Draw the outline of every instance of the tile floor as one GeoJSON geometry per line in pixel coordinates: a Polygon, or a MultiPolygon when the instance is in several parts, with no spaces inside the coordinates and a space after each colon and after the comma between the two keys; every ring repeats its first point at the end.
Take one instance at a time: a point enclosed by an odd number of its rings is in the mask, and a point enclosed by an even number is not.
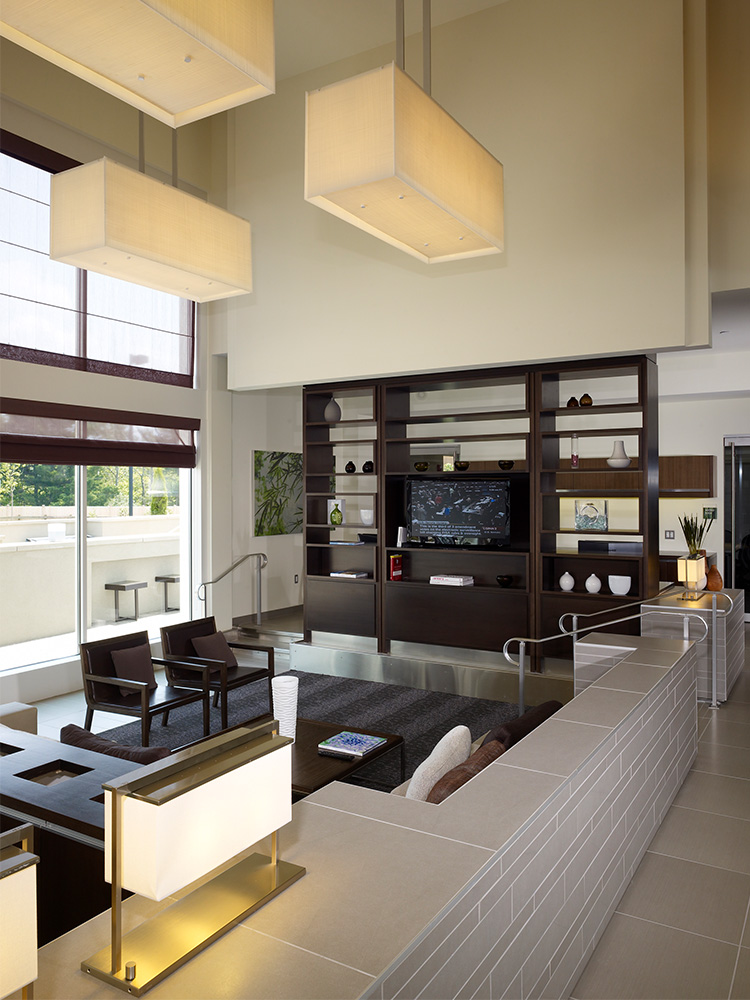
{"type": "MultiPolygon", "coordinates": [[[[571,993],[571,1000],[714,1000],[750,1000],[750,625],[745,625],[745,668],[727,701],[717,710],[699,705],[699,750],[692,768],[580,979],[571,993]]],[[[81,692],[37,703],[39,733],[57,739],[61,726],[71,721],[83,726],[85,708],[81,692]]],[[[95,712],[93,730],[99,732],[118,725],[118,716],[95,712]]]]}
{"type": "Polygon", "coordinates": [[[699,743],[695,762],[641,863],[584,972],[571,992],[571,1000],[714,1000],[750,1000],[750,626],[745,625],[745,667],[727,701],[717,710],[698,705],[699,743]]]}

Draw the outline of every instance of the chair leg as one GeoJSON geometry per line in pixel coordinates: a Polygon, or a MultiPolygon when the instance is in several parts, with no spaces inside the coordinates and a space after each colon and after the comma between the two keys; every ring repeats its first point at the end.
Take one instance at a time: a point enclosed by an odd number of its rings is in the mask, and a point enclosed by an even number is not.
{"type": "MultiPolygon", "coordinates": [[[[228,727],[228,693],[225,688],[221,693],[221,726],[222,730],[226,730],[228,727]]],[[[218,697],[218,691],[215,696],[218,697]]]]}
{"type": "Polygon", "coordinates": [[[162,726],[167,726],[168,724],[169,712],[169,710],[168,710],[163,713],[162,720],[162,726]]]}
{"type": "Polygon", "coordinates": [[[92,724],[93,718],[93,708],[87,707],[85,719],[84,728],[90,732],[92,724]]]}
{"type": "Polygon", "coordinates": [[[213,707],[215,708],[219,705],[219,701],[220,693],[218,690],[214,692],[213,703],[213,707]]]}
{"type": "Polygon", "coordinates": [[[208,693],[205,693],[203,700],[203,721],[204,737],[210,736],[210,703],[208,693]]]}
{"type": "Polygon", "coordinates": [[[142,737],[141,744],[144,748],[149,746],[149,738],[151,719],[151,715],[146,715],[141,718],[142,737]]]}

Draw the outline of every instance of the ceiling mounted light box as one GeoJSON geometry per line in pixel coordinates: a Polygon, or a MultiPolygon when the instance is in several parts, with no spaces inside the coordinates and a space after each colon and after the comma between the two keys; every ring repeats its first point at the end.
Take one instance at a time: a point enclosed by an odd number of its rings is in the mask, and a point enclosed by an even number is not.
{"type": "Polygon", "coordinates": [[[305,199],[346,221],[428,263],[501,252],[503,248],[503,166],[401,69],[394,63],[307,94],[306,121],[305,199]]]}
{"type": "Polygon", "coordinates": [[[109,159],[105,158],[53,175],[51,183],[51,207],[50,258],[59,261],[200,302],[244,294],[252,290],[251,237],[249,222],[187,193],[109,159]]]}
{"type": "Polygon", "coordinates": [[[0,33],[20,46],[175,128],[275,92],[275,68],[273,0],[118,0],[117,4],[96,0],[3,0],[0,16],[0,33]]]}

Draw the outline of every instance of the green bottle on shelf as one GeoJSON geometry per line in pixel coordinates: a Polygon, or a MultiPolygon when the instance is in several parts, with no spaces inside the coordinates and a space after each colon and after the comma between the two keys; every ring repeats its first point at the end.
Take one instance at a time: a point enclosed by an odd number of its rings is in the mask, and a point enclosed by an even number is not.
{"type": "Polygon", "coordinates": [[[335,503],[331,511],[330,516],[330,523],[334,525],[341,525],[343,522],[343,515],[339,508],[338,503],[335,503]]]}

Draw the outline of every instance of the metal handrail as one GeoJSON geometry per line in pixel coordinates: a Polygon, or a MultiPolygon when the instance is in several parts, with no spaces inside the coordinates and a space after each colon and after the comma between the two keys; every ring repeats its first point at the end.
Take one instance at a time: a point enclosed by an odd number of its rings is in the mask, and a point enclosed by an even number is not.
{"type": "MultiPolygon", "coordinates": [[[[566,612],[562,614],[558,620],[558,626],[563,632],[567,631],[564,624],[564,619],[570,615],[574,622],[579,618],[591,618],[614,612],[618,612],[629,607],[640,606],[645,602],[642,598],[637,600],[623,604],[618,605],[614,608],[603,609],[598,611],[586,613],[566,612]]],[[[669,584],[668,586],[657,592],[656,596],[648,600],[656,600],[668,594],[675,589],[679,589],[679,584],[669,584]]],[[[570,631],[572,635],[576,630],[574,623],[570,631]]]]}
{"type": "Polygon", "coordinates": [[[206,587],[219,582],[232,572],[249,558],[253,557],[258,559],[257,570],[257,607],[256,624],[261,624],[262,618],[262,584],[261,571],[268,565],[268,558],[266,553],[258,552],[245,554],[217,577],[214,580],[203,582],[197,587],[197,596],[199,600],[206,601],[206,587]]]}
{"type": "MultiPolygon", "coordinates": [[[[524,689],[525,685],[525,656],[527,643],[540,644],[556,639],[570,637],[575,633],[569,632],[562,632],[558,634],[537,639],[526,637],[511,637],[503,644],[503,655],[510,664],[519,668],[519,714],[523,714],[525,707],[524,689]],[[519,657],[518,661],[513,660],[507,647],[514,642],[519,642],[519,657]]],[[[687,619],[692,617],[702,624],[705,631],[699,642],[705,639],[708,633],[708,624],[701,616],[686,609],[686,612],[656,611],[649,611],[606,622],[607,626],[638,619],[642,619],[650,615],[666,614],[670,615],[679,614],[685,619],[684,628],[684,638],[688,640],[689,623],[687,619]]],[[[581,631],[591,631],[600,626],[592,624],[581,631]]]]}

